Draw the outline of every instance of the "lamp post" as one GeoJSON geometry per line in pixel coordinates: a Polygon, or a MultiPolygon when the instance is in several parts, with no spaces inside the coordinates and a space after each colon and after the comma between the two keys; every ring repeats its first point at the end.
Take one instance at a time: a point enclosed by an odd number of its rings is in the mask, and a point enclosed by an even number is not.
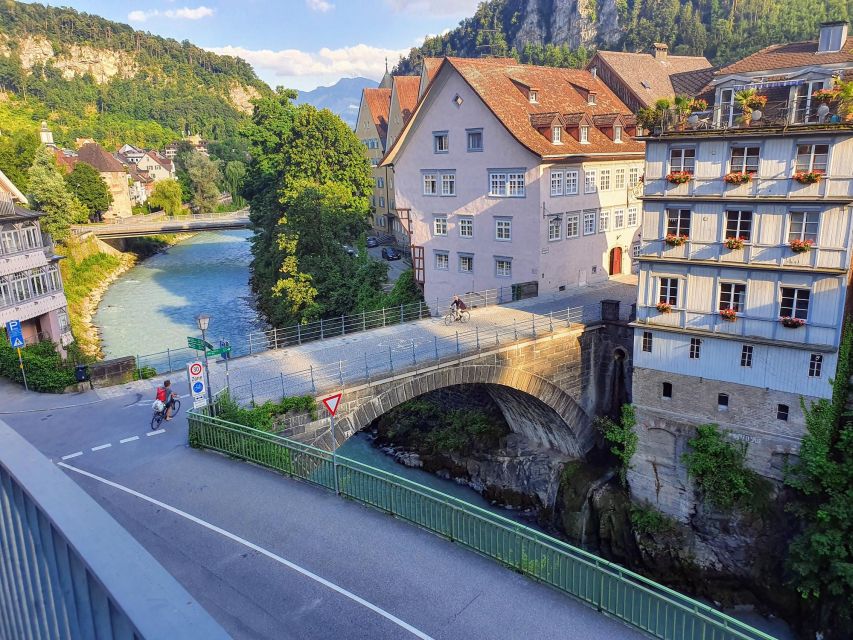
{"type": "Polygon", "coordinates": [[[207,315],[203,313],[197,316],[197,325],[201,332],[204,350],[205,373],[208,401],[208,405],[212,407],[212,394],[210,384],[207,350],[207,345],[205,333],[209,325],[210,317],[207,315]]]}

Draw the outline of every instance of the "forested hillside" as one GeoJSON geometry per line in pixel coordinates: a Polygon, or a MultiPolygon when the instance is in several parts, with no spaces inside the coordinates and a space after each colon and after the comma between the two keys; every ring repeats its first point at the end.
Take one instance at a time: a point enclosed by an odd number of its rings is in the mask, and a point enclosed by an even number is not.
{"type": "Polygon", "coordinates": [[[443,35],[429,38],[398,64],[395,73],[415,73],[423,56],[455,55],[469,57],[484,55],[513,56],[524,62],[554,66],[582,66],[595,48],[648,52],[653,42],[667,42],[672,53],[686,55],[704,55],[717,64],[733,61],[771,44],[816,38],[819,22],[831,19],[850,19],[853,14],[853,0],[491,0],[480,4],[473,17],[463,20],[457,28],[443,35]]]}
{"type": "Polygon", "coordinates": [[[269,92],[269,88],[257,78],[249,64],[238,58],[213,54],[186,42],[179,42],[135,30],[129,26],[70,9],[0,0],[0,96],[5,110],[28,121],[49,120],[59,143],[66,143],[77,137],[91,137],[110,146],[119,140],[149,146],[160,146],[183,133],[198,133],[207,138],[224,139],[236,135],[238,127],[251,110],[250,99],[269,92]]]}

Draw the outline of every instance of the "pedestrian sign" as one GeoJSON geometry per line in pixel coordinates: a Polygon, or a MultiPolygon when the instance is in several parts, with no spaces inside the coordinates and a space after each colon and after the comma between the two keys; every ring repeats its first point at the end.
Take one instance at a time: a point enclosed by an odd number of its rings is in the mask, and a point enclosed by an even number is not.
{"type": "Polygon", "coordinates": [[[322,400],[323,403],[326,407],[332,417],[334,417],[339,406],[342,395],[342,393],[338,393],[338,394],[328,397],[322,400]]]}
{"type": "Polygon", "coordinates": [[[212,348],[212,345],[199,338],[193,337],[187,337],[188,347],[195,350],[203,351],[207,348],[212,348]]]}
{"type": "Polygon", "coordinates": [[[204,376],[204,366],[200,361],[187,363],[188,380],[193,400],[193,408],[199,408],[205,406],[207,402],[206,390],[204,376]]]}
{"type": "Polygon", "coordinates": [[[23,337],[21,323],[19,320],[11,320],[6,323],[6,332],[12,348],[21,348],[25,346],[25,342],[23,337]]]}

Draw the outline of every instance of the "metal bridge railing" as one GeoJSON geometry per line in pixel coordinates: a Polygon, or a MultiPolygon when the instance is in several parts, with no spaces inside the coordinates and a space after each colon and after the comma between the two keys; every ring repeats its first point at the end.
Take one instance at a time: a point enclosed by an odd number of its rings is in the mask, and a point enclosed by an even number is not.
{"type": "Polygon", "coordinates": [[[644,577],[550,536],[430,488],[368,465],[287,439],[209,416],[202,412],[189,411],[189,438],[191,446],[214,450],[259,464],[287,475],[328,489],[422,527],[581,600],[599,611],[623,621],[657,638],[687,640],[774,640],[772,637],[714,609],[644,577]]]}

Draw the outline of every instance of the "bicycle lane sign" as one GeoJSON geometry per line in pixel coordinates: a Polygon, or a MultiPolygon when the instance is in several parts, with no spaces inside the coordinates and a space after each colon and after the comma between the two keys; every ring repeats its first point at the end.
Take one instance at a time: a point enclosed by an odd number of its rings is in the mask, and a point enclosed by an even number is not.
{"type": "Polygon", "coordinates": [[[193,408],[199,408],[207,405],[207,398],[204,377],[204,367],[203,363],[199,361],[187,363],[187,369],[188,381],[193,401],[193,408]]]}

